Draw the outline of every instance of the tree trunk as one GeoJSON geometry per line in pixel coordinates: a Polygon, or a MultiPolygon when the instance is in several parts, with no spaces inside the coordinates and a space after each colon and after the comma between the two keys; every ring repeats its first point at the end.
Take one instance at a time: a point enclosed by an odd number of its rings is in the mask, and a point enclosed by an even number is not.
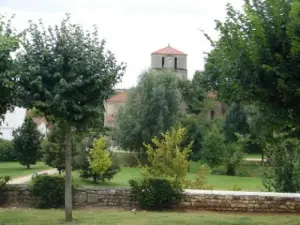
{"type": "Polygon", "coordinates": [[[26,165],[27,169],[30,169],[30,165],[26,165]]]}
{"type": "Polygon", "coordinates": [[[68,222],[72,222],[72,179],[71,175],[72,167],[71,163],[72,161],[72,150],[71,131],[71,127],[68,125],[66,125],[65,130],[65,151],[66,155],[65,160],[65,221],[68,222]]]}

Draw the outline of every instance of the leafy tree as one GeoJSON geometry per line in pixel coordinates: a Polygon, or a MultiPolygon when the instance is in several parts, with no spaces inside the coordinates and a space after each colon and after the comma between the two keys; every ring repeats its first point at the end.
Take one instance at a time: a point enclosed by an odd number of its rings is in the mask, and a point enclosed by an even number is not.
{"type": "MultiPolygon", "coordinates": [[[[47,165],[57,169],[59,171],[59,175],[60,173],[65,170],[65,159],[64,142],[63,131],[60,126],[56,123],[51,126],[51,129],[46,138],[42,143],[42,150],[43,160],[45,163],[47,165]]],[[[75,155],[76,149],[76,142],[75,137],[76,139],[76,135],[73,131],[72,134],[72,151],[73,155],[75,155]]]]}
{"type": "Polygon", "coordinates": [[[227,142],[224,134],[222,131],[223,121],[217,120],[211,124],[211,126],[205,134],[203,142],[203,149],[201,152],[201,159],[206,163],[213,169],[223,165],[225,166],[227,175],[235,175],[238,168],[243,158],[246,145],[249,140],[249,135],[242,135],[235,132],[236,140],[231,142],[227,142]]]}
{"type": "Polygon", "coordinates": [[[83,29],[80,25],[71,23],[69,15],[58,26],[45,28],[42,22],[36,24],[31,21],[22,44],[24,49],[17,57],[19,71],[22,75],[19,80],[20,87],[17,91],[18,96],[22,101],[22,105],[27,108],[35,108],[44,114],[47,118],[52,117],[59,123],[63,132],[65,155],[66,178],[65,199],[66,221],[72,221],[72,186],[71,177],[72,145],[72,130],[82,130],[90,126],[95,118],[100,118],[104,108],[103,102],[110,94],[114,85],[118,82],[124,71],[124,64],[118,65],[114,56],[111,52],[105,50],[105,41],[99,41],[96,26],[92,33],[83,29]]]}
{"type": "Polygon", "coordinates": [[[100,137],[99,139],[94,141],[93,146],[93,147],[89,153],[89,165],[93,173],[99,174],[102,175],[105,171],[109,170],[108,169],[112,164],[112,162],[107,151],[106,152],[107,146],[107,140],[104,138],[106,137],[100,137]]]}
{"type": "Polygon", "coordinates": [[[220,39],[216,42],[211,43],[216,47],[208,56],[205,68],[205,78],[207,82],[207,87],[217,90],[220,98],[227,102],[239,102],[256,103],[268,110],[267,113],[273,112],[276,113],[276,120],[280,120],[284,122],[288,125],[295,125],[299,126],[300,122],[299,89],[300,84],[299,75],[300,66],[299,62],[300,58],[300,36],[299,32],[300,20],[299,9],[300,11],[300,2],[296,0],[246,0],[243,12],[234,9],[231,5],[227,5],[227,17],[225,22],[217,21],[216,29],[220,34],[220,39]]]}
{"type": "Polygon", "coordinates": [[[172,128],[168,131],[163,134],[161,139],[158,139],[158,137],[154,137],[152,140],[153,145],[149,144],[146,145],[146,152],[149,164],[142,167],[142,174],[144,178],[159,178],[176,181],[183,182],[188,171],[188,167],[189,163],[188,159],[191,148],[191,144],[183,148],[181,147],[184,140],[186,134],[186,130],[182,126],[177,128],[172,128]]]}
{"type": "Polygon", "coordinates": [[[15,52],[19,47],[19,35],[17,35],[11,25],[11,19],[7,20],[4,16],[0,16],[0,59],[1,63],[0,68],[0,123],[4,119],[3,115],[5,114],[7,110],[12,110],[15,103],[15,95],[14,97],[15,89],[15,83],[16,75],[14,67],[14,61],[12,57],[11,53],[15,52]]]}
{"type": "Polygon", "coordinates": [[[182,126],[182,127],[186,129],[186,134],[183,142],[183,146],[186,146],[192,143],[191,150],[191,152],[189,156],[189,160],[197,161],[201,159],[200,155],[202,147],[203,137],[204,126],[198,116],[190,115],[188,115],[184,117],[183,118],[180,122],[182,126]]]}
{"type": "Polygon", "coordinates": [[[164,132],[174,125],[179,117],[181,110],[181,106],[182,100],[179,87],[178,89],[178,77],[170,71],[165,70],[159,71],[150,70],[142,74],[139,80],[137,87],[131,90],[128,95],[128,101],[120,110],[118,115],[116,124],[117,140],[121,147],[128,150],[140,152],[144,159],[145,153],[144,143],[147,144],[151,143],[152,137],[157,136],[164,132]]]}
{"type": "Polygon", "coordinates": [[[264,186],[270,191],[283,192],[287,192],[292,193],[300,191],[300,143],[299,139],[291,137],[288,133],[280,133],[274,135],[272,140],[268,141],[264,150],[267,158],[266,164],[267,166],[264,171],[264,186]]]}
{"type": "Polygon", "coordinates": [[[248,134],[249,132],[249,125],[247,121],[247,117],[242,106],[240,104],[234,103],[229,107],[229,109],[227,115],[225,118],[224,125],[223,129],[224,129],[225,140],[228,142],[233,142],[237,141],[237,138],[236,133],[243,134],[248,134]]]}
{"type": "Polygon", "coordinates": [[[201,152],[201,159],[206,163],[212,168],[215,168],[221,165],[224,161],[223,161],[225,156],[226,148],[225,139],[224,135],[221,131],[221,122],[219,121],[214,121],[208,129],[207,129],[203,138],[203,148],[201,152]]]}
{"type": "Polygon", "coordinates": [[[187,106],[188,112],[192,114],[199,114],[202,112],[204,104],[205,95],[205,91],[203,87],[202,76],[201,72],[197,70],[192,80],[189,93],[189,97],[186,102],[187,106]]]}
{"type": "Polygon", "coordinates": [[[35,123],[30,117],[26,117],[24,122],[22,126],[13,132],[13,134],[14,140],[13,138],[14,147],[18,160],[20,164],[25,166],[29,169],[31,164],[32,165],[36,164],[37,160],[38,160],[40,155],[41,145],[42,134],[39,132],[35,123]]]}
{"type": "Polygon", "coordinates": [[[84,179],[88,179],[92,178],[95,184],[99,180],[102,182],[104,182],[112,179],[114,175],[118,173],[120,169],[120,167],[116,159],[112,153],[108,152],[107,147],[107,139],[99,139],[95,141],[99,143],[95,145],[102,147],[100,148],[93,148],[93,145],[90,145],[90,138],[84,138],[78,146],[78,154],[74,158],[74,169],[79,170],[80,174],[80,177],[84,179]],[[104,171],[101,163],[103,160],[106,165],[106,169],[104,171]],[[93,156],[94,154],[98,161],[93,161],[93,156]],[[91,161],[94,166],[94,172],[91,168],[91,161]],[[100,155],[96,154],[99,151],[102,153],[100,155]],[[92,147],[94,150],[93,154],[91,151],[92,147]],[[111,162],[110,163],[109,167],[107,162],[111,162]],[[98,156],[105,156],[102,158],[98,156]],[[100,165],[100,170],[98,169],[100,165]]]}

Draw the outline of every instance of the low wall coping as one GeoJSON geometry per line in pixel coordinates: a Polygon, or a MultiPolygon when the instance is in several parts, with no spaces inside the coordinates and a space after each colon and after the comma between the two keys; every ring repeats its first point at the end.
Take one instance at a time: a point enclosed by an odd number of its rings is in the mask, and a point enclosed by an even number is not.
{"type": "Polygon", "coordinates": [[[268,192],[254,192],[236,191],[230,191],[212,190],[200,190],[186,189],[183,191],[187,194],[192,195],[223,195],[242,196],[254,196],[273,197],[281,197],[296,198],[300,198],[300,193],[286,193],[268,192]]]}

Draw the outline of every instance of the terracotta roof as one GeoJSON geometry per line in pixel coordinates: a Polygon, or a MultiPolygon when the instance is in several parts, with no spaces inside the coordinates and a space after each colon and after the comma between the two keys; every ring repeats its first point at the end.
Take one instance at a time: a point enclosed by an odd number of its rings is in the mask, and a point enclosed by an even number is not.
{"type": "Polygon", "coordinates": [[[172,55],[186,55],[186,54],[172,47],[171,47],[168,45],[167,47],[160,49],[152,53],[153,54],[157,54],[172,55]]]}
{"type": "Polygon", "coordinates": [[[37,125],[38,126],[42,124],[43,123],[47,124],[47,122],[45,118],[43,117],[34,117],[32,118],[33,120],[37,125]]]}
{"type": "Polygon", "coordinates": [[[123,91],[122,92],[118,92],[118,93],[110,97],[110,98],[106,101],[111,103],[116,102],[126,102],[128,97],[127,93],[123,91]]]}
{"type": "Polygon", "coordinates": [[[210,98],[216,98],[217,97],[217,93],[212,91],[210,91],[207,93],[207,97],[210,98]]]}

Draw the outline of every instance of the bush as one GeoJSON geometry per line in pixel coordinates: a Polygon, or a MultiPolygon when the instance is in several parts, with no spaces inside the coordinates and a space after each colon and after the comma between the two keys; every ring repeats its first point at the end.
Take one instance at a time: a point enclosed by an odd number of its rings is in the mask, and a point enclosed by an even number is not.
{"type": "Polygon", "coordinates": [[[5,195],[4,194],[8,189],[7,184],[10,180],[10,178],[11,177],[7,176],[3,178],[0,178],[0,205],[4,203],[5,199],[5,195]]]}
{"type": "Polygon", "coordinates": [[[115,152],[114,153],[115,159],[117,160],[120,166],[129,167],[137,167],[139,164],[136,153],[131,152],[121,152],[117,151],[115,152]]]}
{"type": "Polygon", "coordinates": [[[13,161],[17,161],[17,157],[15,152],[14,149],[13,143],[12,141],[0,139],[0,162],[6,162],[13,161]]]}
{"type": "Polygon", "coordinates": [[[115,155],[108,151],[107,150],[106,139],[102,138],[101,138],[97,140],[99,142],[97,146],[96,147],[96,142],[94,142],[96,148],[97,147],[101,147],[98,149],[92,154],[91,153],[93,150],[88,149],[88,147],[84,145],[81,147],[84,149],[80,149],[79,152],[74,158],[73,168],[80,171],[80,177],[84,179],[93,179],[94,183],[101,182],[105,182],[111,180],[115,174],[116,174],[120,171],[120,167],[116,158],[115,155]],[[102,166],[97,169],[101,168],[102,172],[101,173],[98,169],[97,171],[92,171],[92,169],[90,165],[90,162],[94,159],[100,160],[98,162],[94,161],[95,162],[94,166],[101,165],[102,159],[103,154],[105,157],[106,162],[108,162],[107,159],[109,159],[110,164],[106,166],[105,170],[102,170],[103,168],[102,166]],[[98,151],[99,152],[100,150],[100,155],[94,154],[98,151]],[[91,157],[94,156],[94,158],[91,157]],[[104,152],[105,154],[102,153],[104,152]]]}
{"type": "Polygon", "coordinates": [[[274,136],[272,141],[266,144],[265,152],[267,159],[266,164],[270,167],[264,169],[264,185],[268,191],[284,192],[289,192],[293,193],[300,192],[300,142],[298,139],[289,137],[287,134],[282,133],[274,136]]]}
{"type": "Polygon", "coordinates": [[[170,209],[179,204],[183,200],[184,196],[182,188],[180,183],[176,182],[172,182],[167,180],[161,179],[157,179],[153,179],[131,180],[129,181],[131,188],[132,193],[140,205],[142,209],[151,210],[157,210],[170,209]]]}
{"type": "MultiPolygon", "coordinates": [[[[65,183],[65,178],[61,176],[60,176],[59,176],[37,175],[32,178],[32,182],[30,185],[30,192],[32,196],[37,197],[38,201],[37,203],[37,207],[42,208],[55,208],[60,207],[64,205],[65,183]]],[[[74,194],[74,190],[72,193],[74,194]]]]}
{"type": "Polygon", "coordinates": [[[206,179],[207,181],[207,177],[210,173],[210,169],[206,165],[202,165],[199,170],[197,174],[196,180],[192,181],[193,180],[186,180],[186,178],[183,184],[183,187],[187,189],[195,189],[208,190],[212,190],[213,188],[213,186],[211,185],[207,185],[206,179]]]}
{"type": "Polygon", "coordinates": [[[169,131],[163,134],[161,139],[154,137],[152,140],[152,145],[145,145],[146,149],[147,157],[149,164],[145,166],[141,167],[142,174],[144,178],[158,178],[170,180],[175,180],[181,182],[184,180],[187,174],[189,165],[188,157],[191,150],[191,144],[185,147],[181,147],[185,137],[186,133],[185,128],[179,127],[177,128],[173,128],[169,131]]]}

